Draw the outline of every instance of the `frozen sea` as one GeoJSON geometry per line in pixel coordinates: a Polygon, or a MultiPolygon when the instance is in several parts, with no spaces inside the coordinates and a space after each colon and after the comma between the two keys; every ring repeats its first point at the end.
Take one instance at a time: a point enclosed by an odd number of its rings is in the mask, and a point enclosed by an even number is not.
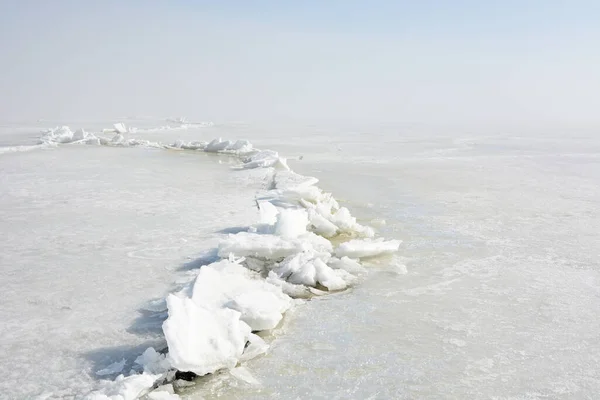
{"type": "Polygon", "coordinates": [[[319,187],[331,193],[364,224],[374,227],[383,238],[403,240],[395,262],[373,261],[365,278],[349,291],[319,297],[293,308],[273,339],[269,352],[245,364],[258,383],[250,384],[227,374],[215,374],[178,393],[186,399],[403,399],[574,399],[593,399],[600,391],[600,140],[597,135],[448,133],[410,134],[410,130],[389,126],[352,127],[291,124],[216,123],[185,126],[162,118],[118,119],[107,121],[41,121],[0,125],[0,228],[3,235],[0,254],[3,299],[0,305],[1,398],[79,398],[100,385],[97,371],[124,359],[129,365],[146,347],[164,344],[157,316],[144,310],[151,300],[164,297],[228,234],[257,221],[255,197],[267,185],[261,172],[234,170],[235,157],[144,146],[121,147],[71,144],[37,146],[42,130],[64,124],[96,133],[118,121],[139,129],[123,136],[152,142],[173,143],[179,140],[248,139],[257,147],[278,151],[296,173],[320,178],[319,187]]]}

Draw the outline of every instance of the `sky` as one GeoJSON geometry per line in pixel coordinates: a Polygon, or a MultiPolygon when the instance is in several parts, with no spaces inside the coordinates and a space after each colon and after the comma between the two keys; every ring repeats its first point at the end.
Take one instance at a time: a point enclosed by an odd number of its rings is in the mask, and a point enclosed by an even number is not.
{"type": "Polygon", "coordinates": [[[140,0],[95,2],[70,0],[0,0],[0,120],[114,118],[120,116],[185,116],[215,121],[252,120],[352,121],[492,129],[506,126],[541,130],[556,126],[568,129],[600,129],[600,1],[574,0],[439,1],[337,1],[262,1],[140,0]]]}

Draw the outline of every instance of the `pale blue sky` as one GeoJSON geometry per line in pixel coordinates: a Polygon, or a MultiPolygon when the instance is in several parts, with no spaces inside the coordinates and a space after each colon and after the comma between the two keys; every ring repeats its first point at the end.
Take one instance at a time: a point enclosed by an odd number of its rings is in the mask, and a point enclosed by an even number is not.
{"type": "Polygon", "coordinates": [[[0,0],[0,113],[0,118],[83,118],[128,115],[185,115],[209,119],[255,119],[354,120],[446,126],[478,126],[492,128],[505,125],[539,129],[551,126],[590,129],[600,128],[600,1],[418,1],[195,1],[191,0],[153,1],[0,0]]]}

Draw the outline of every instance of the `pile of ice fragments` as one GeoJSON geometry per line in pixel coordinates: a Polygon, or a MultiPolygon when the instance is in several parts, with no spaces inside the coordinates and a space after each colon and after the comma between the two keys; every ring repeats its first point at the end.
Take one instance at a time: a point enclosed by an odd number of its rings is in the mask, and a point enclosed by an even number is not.
{"type": "MultiPolygon", "coordinates": [[[[58,143],[77,143],[107,145],[137,145],[233,154],[240,157],[239,169],[271,168],[273,172],[270,188],[256,201],[259,221],[245,231],[230,235],[220,243],[217,250],[218,261],[200,268],[194,280],[181,290],[168,296],[165,303],[168,314],[163,330],[168,348],[166,353],[150,348],[136,360],[131,373],[119,375],[114,381],[104,381],[101,388],[85,397],[94,400],[163,399],[179,399],[172,386],[178,376],[200,376],[226,370],[243,379],[252,379],[240,364],[267,351],[269,345],[255,333],[276,329],[286,311],[295,304],[295,300],[343,290],[354,284],[365,269],[361,263],[362,259],[396,252],[401,241],[377,239],[373,230],[358,223],[346,207],[341,207],[333,197],[316,186],[318,179],[299,175],[289,170],[285,160],[275,152],[257,150],[247,141],[178,142],[169,146],[123,138],[127,128],[115,125],[113,139],[103,139],[84,131],[72,132],[67,126],[47,131],[42,141],[58,143]]],[[[122,373],[125,361],[108,367],[106,374],[122,373]]]]}

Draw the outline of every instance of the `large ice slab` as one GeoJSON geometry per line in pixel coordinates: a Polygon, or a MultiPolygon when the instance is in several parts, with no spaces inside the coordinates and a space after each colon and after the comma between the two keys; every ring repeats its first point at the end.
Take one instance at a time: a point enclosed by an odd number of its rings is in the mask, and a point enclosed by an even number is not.
{"type": "Polygon", "coordinates": [[[220,257],[227,257],[231,254],[238,256],[248,256],[269,259],[279,259],[297,253],[303,249],[304,243],[299,240],[287,240],[276,235],[244,232],[230,236],[219,244],[219,248],[218,253],[220,257]]]}
{"type": "Polygon", "coordinates": [[[241,320],[247,323],[253,331],[273,329],[282,318],[283,314],[291,305],[291,299],[282,292],[280,288],[267,282],[258,274],[236,263],[227,260],[223,260],[201,268],[194,284],[192,298],[196,304],[209,308],[219,309],[224,307],[233,309],[241,313],[241,320]]]}
{"type": "Polygon", "coordinates": [[[342,243],[338,247],[335,252],[336,256],[340,257],[359,258],[372,257],[385,254],[390,254],[398,251],[401,241],[397,240],[392,240],[386,241],[381,238],[377,239],[362,239],[364,240],[357,239],[342,243]]]}
{"type": "Polygon", "coordinates": [[[190,298],[181,298],[170,294],[167,300],[168,305],[169,317],[163,324],[163,329],[169,349],[169,361],[174,368],[183,371],[191,371],[201,376],[221,369],[233,368],[241,357],[251,329],[247,324],[240,320],[241,313],[227,308],[216,309],[200,306],[190,298]]]}

